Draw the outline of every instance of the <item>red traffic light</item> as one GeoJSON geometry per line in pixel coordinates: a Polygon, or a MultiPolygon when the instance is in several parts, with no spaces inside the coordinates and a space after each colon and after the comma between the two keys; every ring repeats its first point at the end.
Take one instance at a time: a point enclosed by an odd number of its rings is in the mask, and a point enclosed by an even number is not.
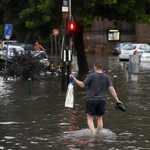
{"type": "Polygon", "coordinates": [[[75,23],[73,22],[69,22],[69,36],[71,37],[75,35],[75,23]]]}
{"type": "Polygon", "coordinates": [[[74,30],[75,26],[74,27],[74,23],[70,23],[70,29],[73,30],[74,30]]]}

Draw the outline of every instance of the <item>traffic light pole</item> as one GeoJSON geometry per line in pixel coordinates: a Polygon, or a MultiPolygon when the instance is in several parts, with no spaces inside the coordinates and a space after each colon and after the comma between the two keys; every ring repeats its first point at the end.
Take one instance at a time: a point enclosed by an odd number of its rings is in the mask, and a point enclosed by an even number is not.
{"type": "Polygon", "coordinates": [[[71,19],[71,0],[63,0],[63,6],[69,9],[68,10],[67,12],[63,12],[63,41],[64,41],[62,53],[61,55],[62,55],[61,61],[62,73],[62,90],[64,91],[66,90],[66,86],[68,85],[70,77],[69,76],[71,72],[71,56],[70,56],[72,53],[70,43],[71,45],[71,39],[69,37],[69,23],[71,19]],[[67,76],[64,74],[67,73],[67,76]]]}
{"type": "Polygon", "coordinates": [[[66,89],[66,77],[65,79],[66,65],[65,55],[66,43],[66,21],[67,23],[66,15],[68,14],[64,13],[63,14],[63,43],[62,47],[63,45],[62,56],[61,60],[62,74],[62,83],[61,81],[62,85],[62,91],[65,91],[66,89]]]}
{"type": "MultiPolygon", "coordinates": [[[[69,13],[68,26],[71,19],[71,0],[69,0],[69,13]]],[[[71,44],[70,46],[71,42],[71,38],[67,39],[69,40],[68,45],[68,49],[71,50],[71,44]]]]}
{"type": "MultiPolygon", "coordinates": [[[[71,59],[69,58],[70,56],[71,48],[70,43],[71,45],[71,38],[69,36],[69,32],[68,35],[68,50],[67,54],[68,58],[67,61],[68,59],[67,66],[67,80],[69,84],[69,79],[70,79],[69,75],[71,74],[71,59]]],[[[69,8],[68,21],[68,32],[69,30],[69,25],[71,18],[71,0],[68,0],[69,4],[69,8]]]]}

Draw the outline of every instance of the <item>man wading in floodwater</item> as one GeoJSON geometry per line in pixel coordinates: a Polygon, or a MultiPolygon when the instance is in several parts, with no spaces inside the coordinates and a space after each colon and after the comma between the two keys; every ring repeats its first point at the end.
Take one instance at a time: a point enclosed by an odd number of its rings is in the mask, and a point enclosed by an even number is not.
{"type": "Polygon", "coordinates": [[[93,123],[94,115],[96,115],[97,123],[97,130],[101,132],[103,128],[103,124],[102,117],[104,115],[105,111],[105,105],[107,90],[108,89],[116,101],[116,103],[122,103],[118,98],[114,88],[113,87],[109,76],[106,74],[102,72],[103,66],[101,62],[99,61],[97,62],[96,62],[94,66],[94,70],[95,72],[88,75],[86,79],[83,82],[78,80],[72,75],[70,75],[70,77],[72,76],[76,84],[82,88],[83,88],[86,86],[88,86],[87,95],[86,109],[87,117],[87,122],[92,134],[95,134],[94,121],[93,123]]]}

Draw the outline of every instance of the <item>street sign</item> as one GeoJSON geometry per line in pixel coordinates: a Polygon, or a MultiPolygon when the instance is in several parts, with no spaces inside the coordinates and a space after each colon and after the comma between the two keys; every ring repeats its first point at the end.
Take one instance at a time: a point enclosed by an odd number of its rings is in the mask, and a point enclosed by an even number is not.
{"type": "Polygon", "coordinates": [[[10,36],[5,36],[5,37],[8,41],[10,38],[10,36]]]}
{"type": "Polygon", "coordinates": [[[69,7],[67,6],[62,6],[62,12],[69,12],[69,7]]]}
{"type": "Polygon", "coordinates": [[[63,6],[67,6],[67,0],[63,0],[63,6]]]}
{"type": "Polygon", "coordinates": [[[5,24],[5,36],[11,36],[12,34],[12,24],[5,24]]]}
{"type": "Polygon", "coordinates": [[[59,33],[59,32],[57,29],[53,29],[53,35],[58,35],[59,33]]]}

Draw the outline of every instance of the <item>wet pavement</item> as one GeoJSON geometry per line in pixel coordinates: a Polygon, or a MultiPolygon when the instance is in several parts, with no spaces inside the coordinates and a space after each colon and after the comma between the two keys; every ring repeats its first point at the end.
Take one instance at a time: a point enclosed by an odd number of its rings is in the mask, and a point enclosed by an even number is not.
{"type": "MultiPolygon", "coordinates": [[[[108,92],[106,104],[106,112],[103,118],[104,124],[104,128],[102,134],[98,133],[92,137],[87,125],[85,109],[86,97],[86,88],[82,89],[74,84],[74,93],[75,95],[74,108],[70,109],[64,107],[66,92],[61,92],[61,83],[58,77],[47,77],[38,81],[32,81],[32,95],[29,95],[29,86],[28,81],[4,81],[0,78],[0,132],[0,150],[46,150],[50,149],[55,150],[88,150],[86,149],[97,150],[150,150],[150,106],[150,64],[141,64],[140,71],[137,82],[130,80],[130,74],[129,77],[129,81],[126,82],[123,71],[123,62],[119,62],[118,56],[108,55],[102,55],[88,54],[87,58],[90,70],[89,73],[93,71],[93,65],[95,61],[100,60],[104,63],[104,72],[108,74],[114,84],[113,76],[117,74],[117,91],[119,99],[123,102],[127,110],[126,112],[122,112],[114,108],[115,102],[110,93],[108,92]]],[[[80,80],[85,80],[86,75],[81,76],[75,76],[80,80]]]]}

